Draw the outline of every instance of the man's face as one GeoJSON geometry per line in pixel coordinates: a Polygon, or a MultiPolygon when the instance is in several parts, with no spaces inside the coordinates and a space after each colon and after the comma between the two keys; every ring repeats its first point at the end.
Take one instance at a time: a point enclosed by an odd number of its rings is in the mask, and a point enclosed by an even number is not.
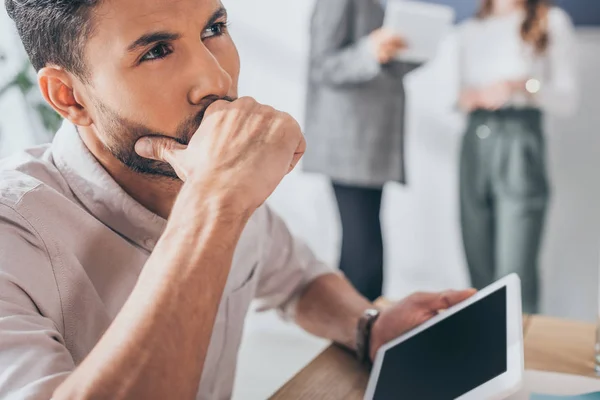
{"type": "Polygon", "coordinates": [[[150,135],[171,137],[186,145],[199,126],[206,108],[217,99],[234,100],[237,96],[237,84],[240,66],[238,53],[225,25],[227,21],[225,12],[219,0],[103,0],[92,12],[93,33],[85,47],[85,62],[90,75],[89,83],[84,84],[84,94],[98,134],[98,139],[110,153],[134,171],[176,178],[176,174],[168,164],[139,157],[133,149],[139,137],[150,135]]]}

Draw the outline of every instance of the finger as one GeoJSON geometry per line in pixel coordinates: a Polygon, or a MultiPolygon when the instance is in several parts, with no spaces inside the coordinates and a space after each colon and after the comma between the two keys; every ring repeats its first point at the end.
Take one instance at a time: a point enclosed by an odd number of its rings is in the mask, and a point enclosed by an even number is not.
{"type": "Polygon", "coordinates": [[[304,136],[302,136],[301,140],[295,152],[291,163],[288,172],[289,173],[294,169],[304,154],[306,150],[306,142],[304,136]]]}
{"type": "Polygon", "coordinates": [[[406,42],[403,42],[394,47],[394,48],[396,51],[403,50],[408,48],[408,46],[406,42]]]}
{"type": "Polygon", "coordinates": [[[159,137],[147,136],[139,139],[135,145],[135,150],[138,155],[145,158],[166,162],[173,166],[177,170],[177,155],[188,147],[181,144],[173,139],[165,137],[159,137]]]}
{"type": "Polygon", "coordinates": [[[398,52],[399,48],[391,46],[385,46],[382,50],[382,52],[386,55],[393,55],[398,52]]]}
{"type": "Polygon", "coordinates": [[[296,166],[302,157],[303,155],[303,153],[295,153],[287,173],[289,174],[290,172],[294,170],[296,166]]]}
{"type": "Polygon", "coordinates": [[[383,50],[385,53],[391,56],[395,56],[402,48],[403,47],[388,45],[390,46],[386,46],[383,50]]]}
{"type": "Polygon", "coordinates": [[[436,299],[433,304],[433,309],[438,310],[442,310],[447,309],[467,299],[473,295],[477,292],[475,289],[468,289],[466,290],[457,291],[453,290],[449,290],[438,294],[436,299]]]}
{"type": "Polygon", "coordinates": [[[436,293],[430,293],[420,294],[421,298],[419,300],[421,304],[429,309],[433,314],[440,310],[445,310],[467,299],[477,292],[475,289],[469,289],[458,291],[452,290],[436,293]]]}
{"type": "Polygon", "coordinates": [[[389,62],[393,57],[395,54],[396,53],[388,50],[385,50],[381,52],[380,59],[385,63],[389,62]]]}
{"type": "Polygon", "coordinates": [[[404,41],[401,37],[397,36],[392,36],[387,39],[384,44],[388,46],[396,47],[397,48],[403,46],[405,42],[404,41]]]}

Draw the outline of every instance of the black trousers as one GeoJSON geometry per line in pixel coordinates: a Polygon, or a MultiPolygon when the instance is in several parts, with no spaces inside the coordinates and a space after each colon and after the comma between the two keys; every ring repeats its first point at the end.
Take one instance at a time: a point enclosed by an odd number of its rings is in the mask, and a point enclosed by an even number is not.
{"type": "Polygon", "coordinates": [[[340,269],[359,292],[372,302],[382,295],[383,277],[383,246],[380,219],[380,213],[382,193],[382,189],[366,188],[342,185],[334,182],[333,187],[339,210],[342,227],[342,245],[340,261],[340,269]]]}

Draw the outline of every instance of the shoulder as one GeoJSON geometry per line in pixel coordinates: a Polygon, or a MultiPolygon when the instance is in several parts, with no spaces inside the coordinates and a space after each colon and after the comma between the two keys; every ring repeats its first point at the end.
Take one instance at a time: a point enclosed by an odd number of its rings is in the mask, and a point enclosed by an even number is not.
{"type": "Polygon", "coordinates": [[[54,214],[55,206],[59,200],[70,198],[70,191],[66,182],[54,164],[48,144],[17,153],[7,158],[0,160],[0,225],[3,229],[20,227],[19,232],[29,231],[33,236],[39,236],[38,232],[43,231],[44,221],[48,221],[48,216],[54,214]]]}
{"type": "Polygon", "coordinates": [[[34,190],[42,185],[42,182],[34,177],[24,172],[17,169],[4,169],[0,165],[0,203],[11,208],[16,208],[27,194],[34,190]]]}
{"type": "Polygon", "coordinates": [[[457,24],[457,29],[460,30],[465,30],[474,29],[478,27],[481,23],[482,21],[480,18],[476,17],[471,17],[462,21],[457,24]]]}
{"type": "Polygon", "coordinates": [[[40,264],[50,265],[50,258],[43,238],[40,233],[38,218],[30,213],[24,203],[29,202],[30,194],[43,187],[42,182],[35,178],[21,171],[14,169],[10,170],[0,170],[0,274],[4,274],[19,282],[19,286],[23,287],[27,286],[28,276],[40,276],[40,264]]]}
{"type": "Polygon", "coordinates": [[[57,189],[62,188],[64,183],[60,174],[52,162],[50,154],[48,150],[48,144],[17,153],[0,161],[0,203],[12,208],[18,208],[19,205],[30,193],[40,189],[45,190],[53,188],[57,189]]]}
{"type": "Polygon", "coordinates": [[[475,17],[471,17],[457,24],[455,29],[455,33],[460,37],[467,36],[473,32],[473,31],[478,29],[481,24],[481,20],[475,17]]]}
{"type": "MultiPolygon", "coordinates": [[[[44,233],[44,216],[54,212],[48,209],[48,197],[34,195],[41,190],[48,190],[47,186],[39,179],[18,169],[0,169],[0,291],[4,295],[5,305],[15,304],[35,307],[36,312],[45,313],[57,326],[62,327],[62,314],[53,262],[48,245],[50,236],[44,233]]],[[[64,328],[59,331],[64,334],[64,328]]],[[[4,160],[1,167],[5,167],[4,160]]]]}
{"type": "Polygon", "coordinates": [[[559,7],[552,7],[548,13],[548,24],[549,28],[552,32],[568,30],[574,30],[573,22],[571,18],[566,11],[559,7]]]}
{"type": "Polygon", "coordinates": [[[37,156],[28,152],[20,152],[0,161],[0,248],[14,245],[15,240],[24,240],[32,245],[38,242],[38,236],[35,229],[24,211],[23,203],[30,201],[31,193],[43,189],[44,183],[31,172],[37,163],[37,156]]]}

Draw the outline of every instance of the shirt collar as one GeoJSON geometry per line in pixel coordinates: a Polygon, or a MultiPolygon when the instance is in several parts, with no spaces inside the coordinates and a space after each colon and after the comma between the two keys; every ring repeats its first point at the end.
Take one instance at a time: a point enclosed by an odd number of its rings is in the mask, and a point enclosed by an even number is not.
{"type": "Polygon", "coordinates": [[[91,153],[82,141],[76,128],[72,123],[65,121],[56,134],[52,144],[52,152],[56,165],[77,198],[88,212],[114,231],[146,250],[151,251],[162,233],[166,225],[166,220],[148,210],[129,195],[117,184],[91,153]]]}

